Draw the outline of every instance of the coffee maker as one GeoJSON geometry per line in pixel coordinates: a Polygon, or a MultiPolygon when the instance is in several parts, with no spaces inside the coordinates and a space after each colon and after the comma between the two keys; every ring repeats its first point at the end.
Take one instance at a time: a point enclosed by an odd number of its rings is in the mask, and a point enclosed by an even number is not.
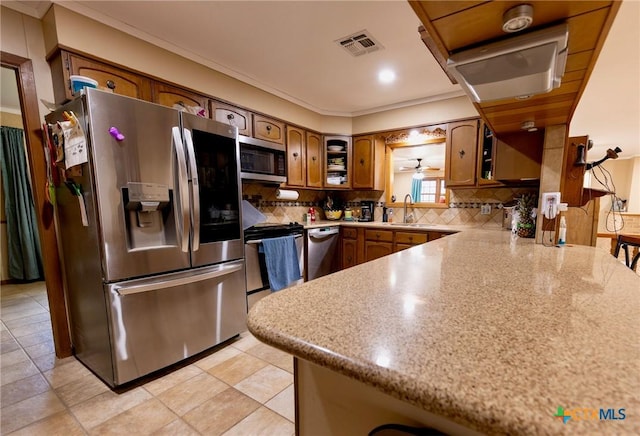
{"type": "Polygon", "coordinates": [[[361,201],[360,206],[361,210],[360,217],[360,221],[370,222],[374,221],[374,215],[375,201],[361,201]]]}

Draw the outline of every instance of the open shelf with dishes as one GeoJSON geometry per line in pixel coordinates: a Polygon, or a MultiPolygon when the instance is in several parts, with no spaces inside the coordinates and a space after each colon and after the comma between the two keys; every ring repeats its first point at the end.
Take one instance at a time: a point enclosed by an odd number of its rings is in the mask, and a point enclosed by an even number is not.
{"type": "Polygon", "coordinates": [[[345,189],[350,187],[349,167],[351,156],[351,138],[340,136],[326,136],[324,139],[326,160],[325,165],[325,188],[345,189]]]}

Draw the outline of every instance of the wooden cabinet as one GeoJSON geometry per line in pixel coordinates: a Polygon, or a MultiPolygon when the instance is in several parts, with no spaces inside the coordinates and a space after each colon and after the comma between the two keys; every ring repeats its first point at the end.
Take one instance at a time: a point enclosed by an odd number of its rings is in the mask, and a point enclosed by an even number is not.
{"type": "Polygon", "coordinates": [[[238,133],[241,135],[252,137],[252,127],[251,114],[250,112],[222,102],[211,100],[210,103],[210,110],[211,118],[219,122],[235,126],[238,128],[238,133]]]}
{"type": "Polygon", "coordinates": [[[358,234],[357,229],[351,228],[341,227],[342,237],[342,269],[345,269],[354,266],[358,263],[357,259],[358,245],[358,234]]]}
{"type": "Polygon", "coordinates": [[[292,126],[286,125],[287,145],[287,185],[293,187],[322,188],[322,170],[323,166],[322,157],[322,144],[321,135],[292,126]]]}
{"type": "Polygon", "coordinates": [[[284,145],[285,143],[285,126],[283,122],[257,114],[253,114],[253,135],[255,138],[262,139],[284,145]]]}
{"type": "Polygon", "coordinates": [[[341,227],[342,269],[346,268],[372,260],[421,244],[443,237],[452,233],[441,231],[409,230],[394,230],[386,228],[346,227],[341,227]]]}
{"type": "Polygon", "coordinates": [[[512,180],[540,179],[542,156],[544,144],[544,129],[532,132],[523,131],[519,132],[507,133],[500,135],[495,144],[496,148],[495,154],[494,173],[495,179],[500,180],[512,180]]]}
{"type": "Polygon", "coordinates": [[[54,97],[57,103],[65,102],[73,98],[70,80],[70,75],[80,75],[92,78],[98,82],[98,87],[115,93],[148,101],[152,100],[151,80],[147,78],[104,63],[88,59],[63,50],[55,54],[50,60],[50,63],[54,85],[54,97]]]}
{"type": "Polygon", "coordinates": [[[431,231],[430,230],[427,234],[428,242],[435,240],[448,235],[452,233],[447,232],[431,231]]]}
{"type": "MultiPolygon", "coordinates": [[[[177,105],[186,108],[202,108],[204,117],[208,117],[209,106],[207,97],[176,87],[159,82],[154,81],[152,84],[152,101],[159,104],[170,107],[177,105]]],[[[191,109],[187,111],[193,113],[191,109]]]]}
{"type": "Polygon", "coordinates": [[[497,139],[484,122],[476,119],[448,124],[445,177],[447,188],[480,187],[491,187],[504,186],[502,182],[517,183],[527,183],[524,181],[539,179],[544,139],[544,131],[527,132],[521,131],[503,134],[497,139]]]}
{"type": "Polygon", "coordinates": [[[313,188],[323,188],[323,167],[322,136],[318,133],[306,131],[306,186],[313,188]]]}
{"type": "Polygon", "coordinates": [[[478,132],[478,119],[451,123],[447,127],[446,152],[445,181],[447,188],[463,186],[476,186],[478,132]]]}
{"type": "Polygon", "coordinates": [[[428,233],[397,231],[396,230],[394,238],[394,252],[400,251],[410,247],[424,243],[428,241],[428,233]]]}
{"type": "Polygon", "coordinates": [[[393,251],[393,231],[373,229],[367,229],[365,232],[365,242],[364,246],[365,262],[372,260],[391,254],[393,251]]]}
{"type": "Polygon", "coordinates": [[[324,136],[325,172],[324,187],[328,189],[347,189],[351,188],[351,159],[352,153],[351,138],[347,136],[324,136]]]}
{"type": "Polygon", "coordinates": [[[286,126],[287,144],[287,185],[298,187],[306,187],[306,136],[304,130],[290,126],[286,126]]]}
{"type": "Polygon", "coordinates": [[[383,137],[374,135],[367,135],[365,136],[358,136],[353,138],[352,181],[351,187],[354,189],[371,190],[384,190],[385,181],[384,176],[385,143],[383,137]]]}

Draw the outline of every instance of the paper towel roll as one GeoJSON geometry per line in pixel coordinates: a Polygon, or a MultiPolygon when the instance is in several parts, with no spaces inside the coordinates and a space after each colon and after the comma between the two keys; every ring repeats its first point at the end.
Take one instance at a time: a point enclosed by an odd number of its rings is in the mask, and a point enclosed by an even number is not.
{"type": "Polygon", "coordinates": [[[297,200],[300,194],[296,191],[290,190],[278,189],[276,193],[276,198],[282,200],[297,200]]]}

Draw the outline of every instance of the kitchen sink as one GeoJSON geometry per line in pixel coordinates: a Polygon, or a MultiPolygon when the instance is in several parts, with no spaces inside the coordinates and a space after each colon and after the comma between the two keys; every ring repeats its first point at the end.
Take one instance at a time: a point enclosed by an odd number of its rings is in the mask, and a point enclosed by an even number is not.
{"type": "Polygon", "coordinates": [[[392,223],[388,223],[389,225],[394,226],[416,227],[421,228],[433,227],[433,225],[432,224],[414,223],[402,223],[394,222],[392,223]]]}

